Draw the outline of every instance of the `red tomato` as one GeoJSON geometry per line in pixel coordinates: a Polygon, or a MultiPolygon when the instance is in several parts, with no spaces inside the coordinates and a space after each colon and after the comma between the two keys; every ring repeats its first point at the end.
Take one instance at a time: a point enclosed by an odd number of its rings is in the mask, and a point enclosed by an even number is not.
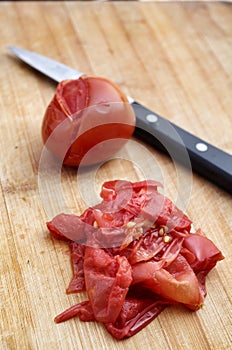
{"type": "Polygon", "coordinates": [[[64,164],[73,166],[84,165],[89,165],[103,161],[110,157],[120,149],[133,134],[135,126],[135,115],[133,109],[129,103],[125,94],[112,82],[104,78],[96,77],[84,76],[76,80],[66,80],[59,83],[56,92],[45,113],[42,125],[42,134],[43,140],[49,150],[57,157],[62,160],[64,164]]]}

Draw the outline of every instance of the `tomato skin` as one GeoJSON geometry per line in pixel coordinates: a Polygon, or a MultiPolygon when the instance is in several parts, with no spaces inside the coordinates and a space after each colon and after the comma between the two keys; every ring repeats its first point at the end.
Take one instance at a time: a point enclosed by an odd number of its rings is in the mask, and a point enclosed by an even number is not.
{"type": "Polygon", "coordinates": [[[42,138],[48,149],[57,157],[62,160],[64,164],[72,166],[89,165],[103,161],[110,157],[120,149],[133,134],[135,127],[135,115],[133,109],[129,103],[126,96],[114,83],[107,79],[99,77],[84,76],[74,80],[66,80],[59,83],[57,87],[55,95],[47,108],[43,119],[42,128],[42,138]]]}
{"type": "Polygon", "coordinates": [[[131,267],[126,258],[120,256],[110,257],[104,250],[90,247],[86,247],[84,265],[84,269],[86,288],[96,321],[97,320],[104,323],[115,322],[120,312],[130,285],[132,280],[131,267]]]}
{"type": "Polygon", "coordinates": [[[218,249],[212,241],[203,235],[199,228],[196,233],[185,238],[183,246],[189,250],[195,256],[195,260],[190,263],[191,267],[195,272],[204,271],[206,275],[215,265],[216,265],[217,261],[224,259],[223,254],[218,249]]]}
{"type": "Polygon", "coordinates": [[[220,250],[198,229],[195,234],[190,232],[191,220],[167,198],[158,192],[159,183],[151,180],[133,183],[123,180],[114,180],[103,183],[101,193],[102,201],[93,207],[87,208],[81,216],[76,216],[72,214],[58,214],[47,226],[54,238],[61,239],[66,239],[72,242],[71,248],[73,271],[73,276],[67,292],[77,292],[86,289],[89,300],[78,304],[65,311],[56,317],[56,322],[62,322],[72,317],[77,316],[83,321],[95,320],[104,324],[108,332],[112,334],[116,339],[122,339],[134,335],[155,318],[168,305],[180,303],[192,310],[198,310],[202,306],[207,293],[206,288],[206,276],[216,263],[224,258],[220,250]]]}

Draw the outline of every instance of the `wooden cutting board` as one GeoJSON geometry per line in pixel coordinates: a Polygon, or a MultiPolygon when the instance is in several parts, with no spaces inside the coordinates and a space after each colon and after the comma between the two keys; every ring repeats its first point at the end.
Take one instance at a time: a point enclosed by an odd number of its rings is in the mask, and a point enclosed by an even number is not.
{"type": "Polygon", "coordinates": [[[61,173],[62,185],[58,190],[47,187],[47,192],[39,187],[42,144],[41,137],[41,123],[44,112],[55,91],[55,84],[21,63],[7,52],[6,45],[13,45],[36,51],[65,63],[87,73],[108,77],[117,83],[126,93],[182,127],[232,154],[232,7],[230,3],[196,2],[100,2],[0,2],[0,96],[1,191],[0,290],[0,349],[24,349],[153,349],[214,350],[231,349],[232,335],[231,301],[232,297],[231,249],[232,239],[232,196],[195,174],[191,176],[183,169],[176,170],[170,159],[135,139],[131,141],[118,158],[106,163],[94,173],[79,174],[75,169],[63,169],[61,173]],[[164,180],[166,194],[176,202],[179,194],[181,199],[178,203],[182,205],[197,227],[201,227],[223,252],[225,258],[209,275],[207,281],[208,294],[203,308],[195,313],[180,307],[170,307],[137,335],[124,341],[115,341],[98,323],[83,323],[75,319],[58,325],[52,319],[63,310],[85,298],[84,294],[66,296],[65,291],[71,277],[71,270],[67,245],[51,239],[45,225],[48,217],[61,208],[59,193],[62,187],[64,195],[64,206],[74,213],[80,214],[92,201],[96,201],[101,184],[106,180],[117,178],[133,180],[160,177],[164,180]]]}

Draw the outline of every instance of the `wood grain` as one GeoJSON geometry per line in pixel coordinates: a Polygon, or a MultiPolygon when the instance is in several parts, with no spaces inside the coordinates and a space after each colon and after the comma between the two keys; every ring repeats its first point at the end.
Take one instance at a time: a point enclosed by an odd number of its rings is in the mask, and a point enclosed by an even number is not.
{"type": "Polygon", "coordinates": [[[96,200],[102,182],[109,179],[120,178],[134,180],[162,175],[166,193],[175,201],[179,194],[183,205],[197,228],[201,227],[223,252],[226,258],[210,274],[207,280],[208,295],[203,308],[195,314],[181,307],[170,307],[141,332],[128,340],[116,342],[101,325],[94,323],[82,323],[76,319],[57,326],[52,320],[59,312],[85,298],[85,294],[66,296],[65,291],[71,276],[71,269],[66,244],[52,241],[45,226],[50,211],[59,209],[59,196],[52,188],[44,199],[38,186],[39,168],[42,146],[40,130],[44,111],[55,91],[55,84],[26,66],[7,53],[6,45],[13,45],[36,51],[65,63],[87,73],[105,76],[116,82],[126,93],[177,124],[232,154],[232,8],[231,3],[171,2],[25,2],[0,2],[0,92],[1,197],[0,290],[0,349],[141,349],[188,350],[197,349],[206,350],[231,349],[232,337],[231,307],[232,293],[231,255],[232,233],[232,204],[230,195],[195,174],[190,178],[183,168],[177,173],[170,159],[135,139],[124,149],[120,157],[105,164],[94,174],[79,174],[75,169],[62,169],[62,187],[67,208],[76,213],[81,213],[92,200],[96,200]],[[93,186],[86,187],[87,180],[93,186]]]}

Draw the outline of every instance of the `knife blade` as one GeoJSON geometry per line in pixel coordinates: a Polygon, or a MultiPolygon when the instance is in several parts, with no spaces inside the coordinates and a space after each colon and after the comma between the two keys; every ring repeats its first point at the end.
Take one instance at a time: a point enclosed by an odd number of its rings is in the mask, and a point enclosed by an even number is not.
{"type": "MultiPolygon", "coordinates": [[[[186,165],[186,160],[185,153],[187,151],[191,164],[192,169],[197,173],[232,194],[232,155],[218,148],[183,129],[154,112],[128,96],[129,103],[131,104],[135,112],[136,118],[136,126],[134,135],[154,147],[166,153],[180,163],[186,165]]],[[[31,51],[12,46],[7,48],[20,59],[35,69],[49,77],[57,82],[67,79],[77,79],[85,74],[47,57],[31,51]]]]}

